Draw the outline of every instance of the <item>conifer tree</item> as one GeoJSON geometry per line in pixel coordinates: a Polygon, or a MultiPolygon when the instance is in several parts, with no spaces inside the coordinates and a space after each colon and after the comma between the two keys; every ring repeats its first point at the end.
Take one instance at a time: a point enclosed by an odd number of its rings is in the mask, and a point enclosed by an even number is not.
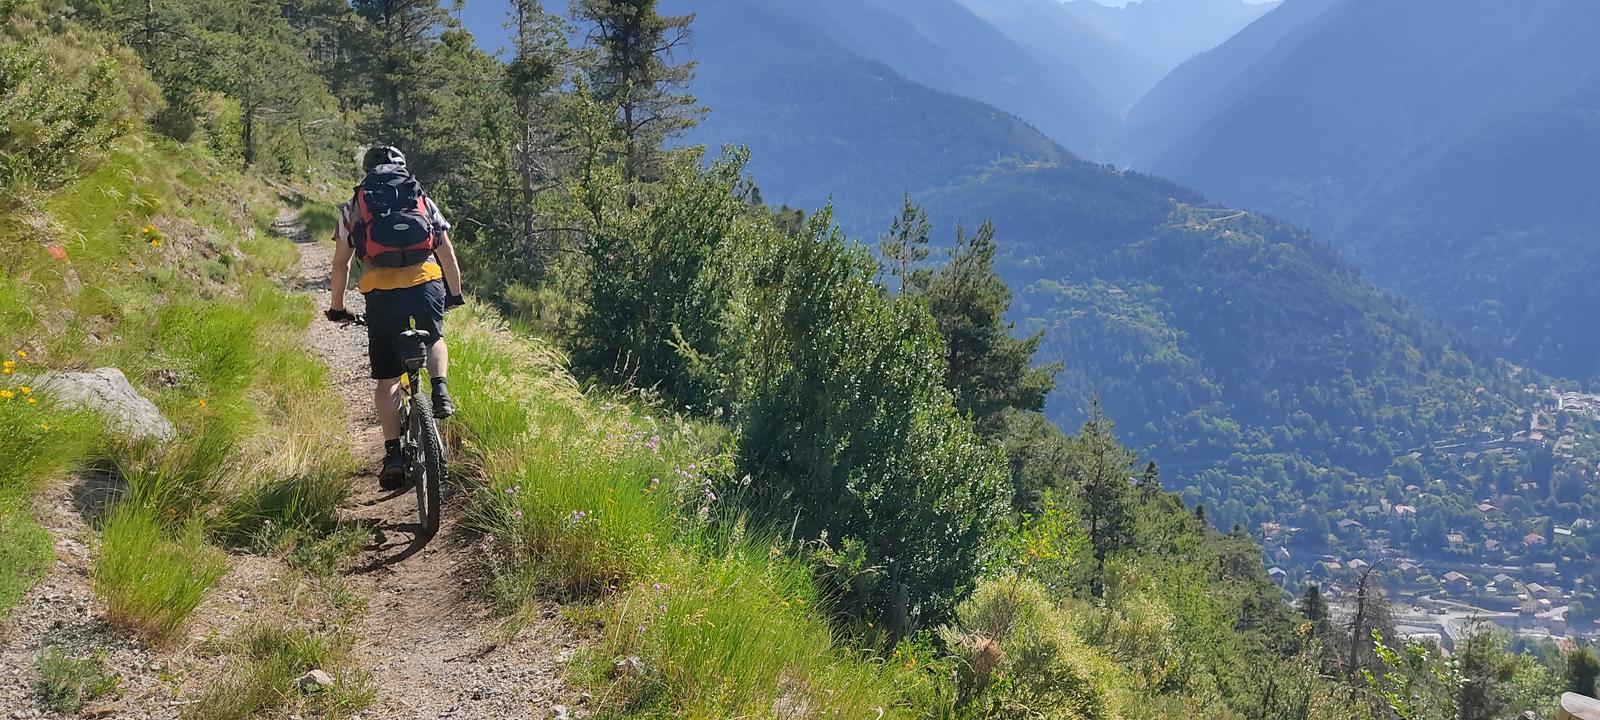
{"type": "Polygon", "coordinates": [[[929,254],[928,245],[931,238],[931,225],[925,210],[916,205],[908,194],[904,196],[902,213],[892,221],[890,230],[880,241],[880,252],[884,260],[888,274],[899,281],[898,290],[902,295],[906,293],[916,265],[926,259],[929,254]]]}
{"type": "Polygon", "coordinates": [[[659,180],[663,169],[666,141],[694,125],[702,111],[686,89],[693,74],[693,62],[674,62],[673,54],[687,43],[692,16],[661,16],[657,11],[657,0],[577,0],[574,11],[577,18],[588,25],[588,43],[599,55],[588,76],[596,98],[615,111],[615,129],[621,143],[623,180],[628,183],[659,180]]]}
{"type": "MultiPolygon", "coordinates": [[[[1015,326],[1004,319],[1011,302],[1011,290],[993,267],[997,248],[993,223],[985,222],[974,235],[959,227],[948,263],[917,280],[947,345],[947,382],[956,396],[957,409],[971,414],[985,435],[994,436],[1000,414],[1007,409],[1037,411],[1043,407],[1045,397],[1054,387],[1054,379],[1062,365],[1032,366],[1032,359],[1042,338],[1042,332],[1026,338],[1014,337],[1015,326]]],[[[907,202],[905,221],[925,216],[911,214],[914,206],[907,202]]]]}
{"type": "Polygon", "coordinates": [[[1091,583],[1091,592],[1096,598],[1103,595],[1105,563],[1110,554],[1129,546],[1133,525],[1133,493],[1130,481],[1135,455],[1119,445],[1113,431],[1113,423],[1104,415],[1097,396],[1091,401],[1090,416],[1073,442],[1071,453],[1071,475],[1076,481],[1079,492],[1079,513],[1095,558],[1095,571],[1091,583]]]}
{"type": "Polygon", "coordinates": [[[367,86],[368,102],[375,107],[365,131],[368,139],[390,143],[409,151],[415,150],[421,135],[418,125],[421,121],[427,83],[423,80],[426,51],[448,14],[436,0],[351,0],[351,6],[359,17],[366,21],[360,36],[354,71],[362,77],[367,86]]]}

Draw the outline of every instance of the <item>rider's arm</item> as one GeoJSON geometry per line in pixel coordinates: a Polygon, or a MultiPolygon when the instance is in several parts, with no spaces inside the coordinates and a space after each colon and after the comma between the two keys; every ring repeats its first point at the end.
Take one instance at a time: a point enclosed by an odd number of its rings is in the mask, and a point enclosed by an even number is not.
{"type": "Polygon", "coordinates": [[[335,243],[335,252],[330,273],[329,283],[331,294],[330,309],[336,311],[344,309],[344,300],[350,273],[350,266],[353,253],[353,249],[349,243],[340,241],[335,243]]]}
{"type": "Polygon", "coordinates": [[[445,277],[447,294],[458,296],[462,295],[461,274],[456,255],[451,241],[448,232],[441,232],[439,242],[436,248],[436,254],[445,277]]]}

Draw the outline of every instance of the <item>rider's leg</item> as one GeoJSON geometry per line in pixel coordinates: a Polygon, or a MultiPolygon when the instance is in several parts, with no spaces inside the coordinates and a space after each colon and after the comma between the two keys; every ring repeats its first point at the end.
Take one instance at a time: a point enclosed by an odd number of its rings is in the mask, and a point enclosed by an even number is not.
{"type": "Polygon", "coordinates": [[[400,378],[377,380],[374,392],[374,408],[382,429],[385,442],[397,440],[400,435],[400,378]]]}
{"type": "Polygon", "coordinates": [[[448,354],[447,343],[445,339],[441,338],[431,345],[429,352],[428,371],[430,378],[447,378],[448,354]]]}

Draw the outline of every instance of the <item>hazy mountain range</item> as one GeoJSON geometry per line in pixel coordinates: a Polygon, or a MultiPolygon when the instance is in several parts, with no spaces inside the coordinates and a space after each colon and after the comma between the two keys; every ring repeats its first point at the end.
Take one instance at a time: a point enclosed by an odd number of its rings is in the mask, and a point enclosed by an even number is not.
{"type": "Polygon", "coordinates": [[[1535,4],[1508,0],[1291,0],[1243,33],[1178,69],[1130,112],[1131,135],[1144,140],[1138,165],[1200,188],[1219,199],[1268,212],[1304,225],[1349,254],[1378,283],[1414,300],[1500,354],[1548,372],[1585,380],[1600,380],[1600,325],[1590,317],[1600,305],[1600,242],[1595,242],[1600,219],[1600,4],[1586,0],[1544,0],[1535,4]]]}

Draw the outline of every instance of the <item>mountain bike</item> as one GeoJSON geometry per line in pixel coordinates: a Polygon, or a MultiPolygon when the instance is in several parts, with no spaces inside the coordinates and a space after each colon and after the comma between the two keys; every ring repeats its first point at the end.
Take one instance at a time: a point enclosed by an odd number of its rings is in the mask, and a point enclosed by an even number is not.
{"type": "Polygon", "coordinates": [[[442,487],[446,477],[446,464],[441,435],[431,407],[431,402],[422,382],[421,373],[427,362],[432,335],[424,330],[410,329],[400,334],[402,362],[406,372],[402,379],[400,422],[402,451],[408,462],[408,477],[414,485],[418,506],[419,523],[423,534],[431,536],[436,533],[440,525],[442,487]]]}
{"type": "MultiPolygon", "coordinates": [[[[427,363],[431,334],[425,330],[409,329],[399,335],[402,363],[405,373],[401,378],[400,439],[402,452],[407,461],[407,479],[415,489],[421,534],[430,536],[436,533],[440,525],[442,487],[446,479],[446,464],[442,439],[421,375],[427,363]]],[[[351,314],[345,325],[365,326],[364,316],[351,314]]]]}

